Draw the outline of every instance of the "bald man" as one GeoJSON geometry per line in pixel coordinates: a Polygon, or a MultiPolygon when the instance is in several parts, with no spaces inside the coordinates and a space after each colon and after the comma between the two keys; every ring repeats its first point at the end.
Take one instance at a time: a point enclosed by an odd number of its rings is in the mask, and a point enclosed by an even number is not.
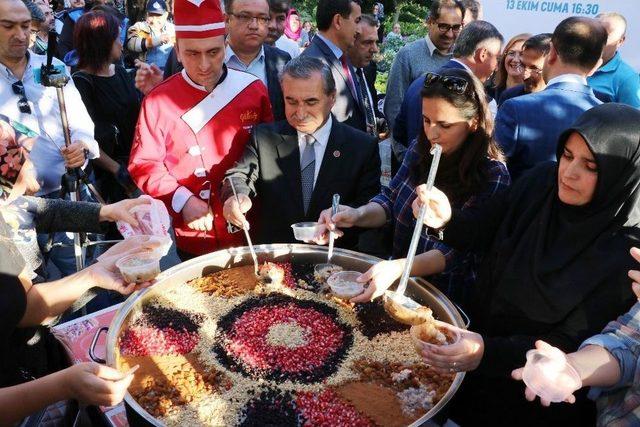
{"type": "Polygon", "coordinates": [[[640,78],[636,70],[622,60],[619,50],[624,43],[626,36],[627,22],[623,15],[612,12],[599,14],[596,18],[603,24],[608,34],[607,42],[602,55],[603,65],[587,80],[598,98],[604,102],[615,102],[627,104],[635,108],[640,108],[640,78]]]}

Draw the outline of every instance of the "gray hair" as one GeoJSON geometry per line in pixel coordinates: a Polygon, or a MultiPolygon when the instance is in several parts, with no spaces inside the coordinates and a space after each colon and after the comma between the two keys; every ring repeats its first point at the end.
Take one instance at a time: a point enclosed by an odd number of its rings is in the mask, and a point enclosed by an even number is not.
{"type": "Polygon", "coordinates": [[[367,14],[362,14],[360,18],[360,23],[366,24],[367,25],[371,27],[377,27],[380,23],[373,15],[367,14]]]}
{"type": "Polygon", "coordinates": [[[472,56],[476,50],[483,43],[489,40],[496,39],[502,43],[504,42],[504,38],[494,25],[486,21],[474,21],[466,25],[460,33],[457,39],[454,47],[453,56],[457,58],[472,56]]]}
{"type": "Polygon", "coordinates": [[[595,17],[595,18],[601,21],[606,19],[610,19],[617,20],[619,24],[623,25],[623,36],[626,36],[627,22],[626,18],[621,14],[616,12],[604,12],[599,14],[595,17]]]}
{"type": "Polygon", "coordinates": [[[331,71],[328,65],[319,59],[305,55],[301,55],[288,62],[283,69],[280,78],[280,82],[286,74],[287,75],[295,79],[310,79],[314,73],[320,73],[322,78],[325,95],[330,95],[336,91],[336,85],[331,71]]]}

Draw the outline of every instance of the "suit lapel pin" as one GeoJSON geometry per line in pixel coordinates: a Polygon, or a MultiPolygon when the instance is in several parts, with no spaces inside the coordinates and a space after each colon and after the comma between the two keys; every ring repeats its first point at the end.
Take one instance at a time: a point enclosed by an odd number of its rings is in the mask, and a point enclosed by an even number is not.
{"type": "Polygon", "coordinates": [[[339,150],[335,150],[333,153],[333,155],[335,158],[339,158],[341,156],[341,152],[339,150]]]}

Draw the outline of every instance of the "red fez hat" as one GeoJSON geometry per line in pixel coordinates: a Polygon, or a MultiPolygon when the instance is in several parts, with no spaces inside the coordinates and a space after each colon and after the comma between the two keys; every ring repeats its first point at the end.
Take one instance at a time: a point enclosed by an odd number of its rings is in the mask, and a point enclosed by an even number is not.
{"type": "Polygon", "coordinates": [[[174,21],[176,37],[181,38],[195,38],[199,39],[225,35],[225,22],[224,15],[221,9],[220,0],[175,0],[174,11],[174,21]]]}

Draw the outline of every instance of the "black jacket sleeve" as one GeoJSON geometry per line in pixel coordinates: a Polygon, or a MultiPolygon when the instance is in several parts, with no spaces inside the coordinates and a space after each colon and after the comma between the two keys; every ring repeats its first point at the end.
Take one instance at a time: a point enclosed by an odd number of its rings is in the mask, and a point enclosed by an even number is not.
{"type": "Polygon", "coordinates": [[[358,207],[367,204],[375,195],[379,194],[381,187],[380,183],[381,169],[381,161],[380,159],[378,145],[375,138],[371,137],[369,147],[368,157],[360,174],[360,178],[357,187],[357,193],[358,195],[354,203],[354,207],[358,207]]]}
{"type": "Polygon", "coordinates": [[[484,337],[485,350],[481,363],[477,369],[479,373],[491,377],[508,377],[513,369],[523,367],[526,362],[526,352],[535,348],[535,341],[542,340],[568,353],[576,351],[581,343],[591,336],[599,333],[606,324],[628,310],[635,303],[626,275],[626,270],[617,274],[610,282],[603,284],[598,288],[560,322],[549,328],[548,332],[536,336],[524,335],[517,335],[498,337],[484,337]]]}
{"type": "Polygon", "coordinates": [[[260,126],[256,126],[253,130],[251,137],[246,146],[242,156],[231,169],[226,172],[224,181],[223,181],[220,193],[221,202],[223,203],[230,197],[234,195],[230,184],[227,178],[232,179],[235,189],[238,194],[244,194],[254,198],[257,194],[256,185],[260,175],[260,169],[258,141],[260,130],[260,126]]]}
{"type": "Polygon", "coordinates": [[[493,242],[495,236],[509,206],[508,198],[509,194],[509,188],[500,191],[484,203],[473,207],[467,208],[463,211],[454,209],[452,213],[452,218],[446,226],[444,233],[444,243],[458,250],[484,253],[489,249],[493,242]]]}
{"type": "Polygon", "coordinates": [[[35,219],[36,229],[39,233],[62,232],[84,232],[103,233],[106,231],[100,222],[99,217],[101,205],[97,203],[81,202],[75,202],[58,199],[48,199],[33,197],[24,197],[28,202],[28,211],[33,214],[35,219]]]}

